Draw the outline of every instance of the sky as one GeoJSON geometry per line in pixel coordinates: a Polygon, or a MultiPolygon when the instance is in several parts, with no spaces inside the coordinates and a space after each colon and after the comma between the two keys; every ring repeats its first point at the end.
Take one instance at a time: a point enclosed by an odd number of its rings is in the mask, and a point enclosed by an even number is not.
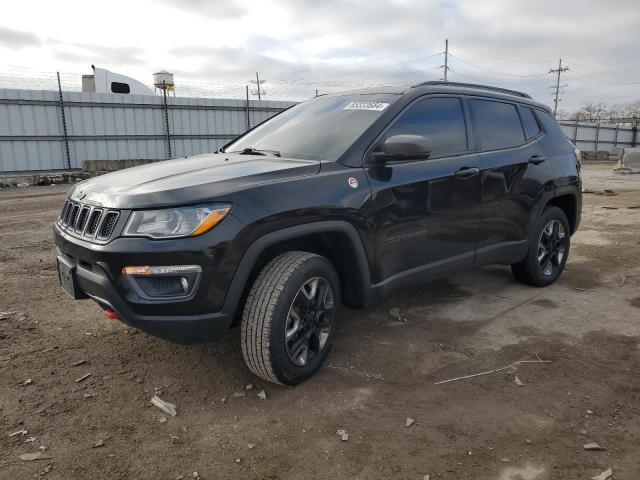
{"type": "Polygon", "coordinates": [[[152,73],[163,68],[175,74],[178,96],[241,97],[257,71],[265,81],[266,99],[304,99],[316,94],[371,86],[410,84],[443,79],[444,41],[449,38],[448,80],[489,84],[525,91],[546,104],[551,104],[555,78],[548,70],[557,68],[559,57],[570,69],[561,75],[562,109],[573,110],[586,101],[622,103],[640,99],[640,2],[636,0],[525,1],[515,0],[266,0],[262,1],[200,0],[112,0],[108,2],[23,0],[4,4],[0,22],[0,87],[55,88],[55,71],[60,70],[64,88],[79,89],[82,74],[91,73],[91,64],[136,78],[146,84],[152,84],[152,73]]]}

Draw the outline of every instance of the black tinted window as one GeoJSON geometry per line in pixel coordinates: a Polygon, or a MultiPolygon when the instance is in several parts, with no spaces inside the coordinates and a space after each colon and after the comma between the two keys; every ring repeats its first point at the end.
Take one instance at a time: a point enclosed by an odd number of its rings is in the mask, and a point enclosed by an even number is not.
{"type": "Polygon", "coordinates": [[[112,93],[116,93],[129,94],[130,92],[130,88],[128,84],[119,82],[112,82],[111,85],[111,89],[112,93]]]}
{"type": "Polygon", "coordinates": [[[537,136],[540,132],[540,128],[538,123],[531,109],[529,108],[521,108],[521,111],[524,123],[527,129],[528,134],[527,135],[528,138],[533,138],[537,136]]]}
{"type": "Polygon", "coordinates": [[[298,104],[266,121],[225,148],[225,152],[236,152],[248,148],[279,151],[282,156],[318,160],[335,160],[351,146],[383,113],[400,96],[391,94],[373,94],[367,95],[321,96],[298,104]]]}
{"type": "Polygon", "coordinates": [[[523,144],[525,141],[524,131],[515,105],[499,102],[483,100],[471,100],[472,110],[475,121],[476,128],[480,138],[481,145],[483,150],[492,150],[513,147],[523,144]]]}
{"type": "Polygon", "coordinates": [[[550,113],[537,110],[533,113],[538,119],[543,129],[550,140],[547,145],[550,150],[549,153],[554,155],[565,154],[573,150],[574,146],[567,138],[556,120],[552,117],[550,113]]]}
{"type": "Polygon", "coordinates": [[[460,100],[455,98],[430,98],[417,102],[402,113],[398,119],[385,134],[385,138],[395,135],[406,134],[425,136],[431,147],[431,157],[435,157],[465,152],[467,148],[467,140],[463,110],[460,100]]]}

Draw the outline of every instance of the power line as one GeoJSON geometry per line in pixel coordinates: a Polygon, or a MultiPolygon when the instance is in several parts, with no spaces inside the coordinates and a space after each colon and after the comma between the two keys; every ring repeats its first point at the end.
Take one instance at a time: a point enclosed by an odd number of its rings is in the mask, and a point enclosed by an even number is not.
{"type": "Polygon", "coordinates": [[[388,78],[414,74],[415,73],[428,71],[443,68],[440,66],[435,66],[424,68],[382,75],[374,77],[369,76],[365,76],[343,80],[333,80],[319,79],[315,81],[311,80],[300,82],[289,80],[276,80],[276,82],[294,85],[309,85],[313,86],[320,85],[347,86],[351,85],[356,86],[362,86],[372,81],[388,78]]]}
{"type": "MultiPolygon", "coordinates": [[[[467,60],[467,53],[458,54],[458,49],[507,62],[526,64],[539,64],[545,61],[519,59],[500,56],[471,49],[445,39],[445,50],[426,55],[434,44],[427,45],[347,64],[327,66],[319,68],[308,67],[288,72],[289,77],[270,80],[268,88],[280,97],[292,98],[313,96],[314,90],[321,90],[325,93],[360,88],[407,84],[430,76],[427,71],[442,69],[442,80],[447,81],[451,79],[451,74],[472,80],[476,83],[485,83],[506,86],[522,87],[546,82],[548,73],[558,74],[552,87],[555,99],[554,103],[556,113],[564,85],[560,85],[560,74],[569,71],[559,63],[558,67],[544,73],[511,73],[521,71],[519,67],[492,67],[498,62],[489,62],[489,68],[484,65],[485,59],[476,64],[474,54],[467,60]],[[291,78],[291,73],[306,72],[297,78],[291,78]],[[434,59],[444,54],[444,64],[434,59]],[[424,61],[433,58],[434,62],[424,61]],[[500,76],[508,81],[499,80],[500,76]]],[[[0,85],[9,85],[9,88],[53,89],[56,75],[52,72],[37,72],[21,67],[7,66],[0,73],[0,85]]],[[[228,98],[245,97],[247,84],[241,80],[235,83],[190,81],[179,82],[179,89],[183,96],[224,96],[228,98]]],[[[620,81],[620,77],[610,80],[605,77],[615,75],[616,70],[590,72],[588,66],[580,72],[572,71],[566,74],[569,79],[583,82],[582,91],[596,90],[588,85],[639,85],[640,82],[620,81]]],[[[60,74],[63,87],[68,90],[80,90],[80,73],[65,72],[60,74]]],[[[256,74],[254,94],[260,99],[264,91],[264,81],[256,74]]],[[[628,76],[622,80],[633,80],[634,68],[627,68],[628,76]]]]}
{"type": "Polygon", "coordinates": [[[500,56],[484,53],[474,49],[470,49],[457,43],[449,42],[453,45],[468,51],[474,53],[491,58],[502,60],[508,62],[512,62],[534,64],[539,64],[548,63],[548,60],[525,60],[500,56]]]}
{"type": "Polygon", "coordinates": [[[572,71],[570,77],[577,80],[598,85],[606,84],[607,85],[640,85],[640,82],[620,82],[614,81],[601,77],[589,76],[589,74],[581,74],[580,72],[572,71]]]}
{"type": "Polygon", "coordinates": [[[414,58],[404,61],[388,65],[384,65],[362,70],[357,70],[345,73],[341,73],[336,75],[332,75],[321,77],[317,77],[311,76],[288,79],[288,81],[322,80],[349,77],[356,75],[362,75],[363,73],[400,66],[435,57],[442,55],[442,52],[436,53],[420,57],[414,58]]]}
{"type": "Polygon", "coordinates": [[[355,62],[348,63],[350,64],[329,66],[319,68],[310,66],[302,69],[286,72],[282,71],[274,72],[272,76],[276,77],[280,74],[290,75],[311,70],[312,71],[334,70],[335,69],[351,68],[352,66],[375,62],[399,56],[401,56],[418,51],[427,49],[440,43],[441,42],[436,42],[421,46],[408,50],[402,51],[376,58],[355,62]]]}
{"type": "Polygon", "coordinates": [[[502,72],[490,69],[476,64],[468,61],[462,58],[457,55],[450,53],[450,56],[463,63],[471,66],[494,74],[503,76],[516,77],[528,78],[533,77],[541,77],[546,75],[545,73],[527,74],[517,74],[502,72]]]}
{"type": "Polygon", "coordinates": [[[468,75],[462,73],[457,70],[450,67],[449,70],[453,73],[464,78],[474,81],[476,83],[484,83],[497,86],[508,86],[521,87],[535,85],[545,83],[547,82],[546,73],[544,78],[540,78],[536,79],[513,82],[508,82],[500,81],[499,83],[490,81],[487,81],[487,79],[468,75]]]}

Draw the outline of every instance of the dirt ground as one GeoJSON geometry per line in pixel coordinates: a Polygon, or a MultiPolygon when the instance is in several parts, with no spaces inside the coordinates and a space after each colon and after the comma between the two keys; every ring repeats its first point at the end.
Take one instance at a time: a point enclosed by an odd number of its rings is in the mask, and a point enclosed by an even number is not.
{"type": "Polygon", "coordinates": [[[540,290],[515,283],[508,267],[492,266],[403,291],[377,306],[362,311],[344,310],[334,351],[320,374],[296,388],[274,387],[253,377],[243,365],[237,329],[218,344],[177,346],[140,333],[122,323],[106,319],[92,301],[74,302],[63,294],[57,283],[51,229],[64,199],[65,186],[0,190],[0,311],[12,312],[0,325],[0,479],[46,478],[51,479],[220,479],[235,478],[301,479],[358,478],[485,480],[589,479],[611,466],[615,479],[640,479],[640,175],[611,174],[609,166],[585,167],[585,186],[595,190],[614,189],[617,196],[584,195],[583,223],[573,242],[567,269],[556,285],[540,290]],[[493,374],[437,385],[438,380],[499,368],[516,361],[539,359],[550,363],[526,363],[493,374]],[[177,405],[177,417],[170,417],[149,403],[154,394],[177,405]],[[42,450],[45,459],[24,462],[19,456],[42,450]],[[587,451],[582,446],[593,441],[607,450],[587,451]],[[335,435],[339,428],[348,431],[348,442],[335,435]],[[401,321],[388,312],[399,307],[401,321]],[[256,396],[264,388],[266,401],[256,396]],[[407,417],[416,422],[406,428],[407,417]]]}

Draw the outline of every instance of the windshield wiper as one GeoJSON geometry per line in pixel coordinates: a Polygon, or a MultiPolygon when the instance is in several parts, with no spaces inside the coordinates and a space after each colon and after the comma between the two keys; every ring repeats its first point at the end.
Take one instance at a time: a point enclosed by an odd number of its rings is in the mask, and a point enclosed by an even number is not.
{"type": "Polygon", "coordinates": [[[276,150],[272,150],[256,149],[252,147],[247,147],[240,151],[232,151],[227,153],[238,153],[244,155],[261,155],[265,156],[269,154],[279,157],[281,156],[280,152],[276,150]]]}

